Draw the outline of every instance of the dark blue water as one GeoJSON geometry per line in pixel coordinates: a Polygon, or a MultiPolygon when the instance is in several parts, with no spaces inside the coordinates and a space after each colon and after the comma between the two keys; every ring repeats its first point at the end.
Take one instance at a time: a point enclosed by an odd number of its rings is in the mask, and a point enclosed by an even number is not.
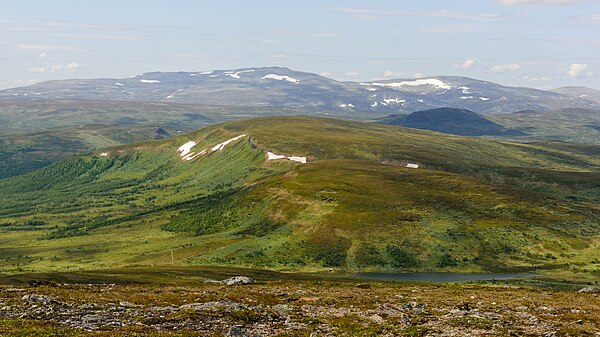
{"type": "Polygon", "coordinates": [[[419,273],[358,273],[353,276],[360,278],[373,280],[390,281],[414,281],[437,282],[456,282],[471,281],[494,280],[506,280],[522,278],[531,278],[537,276],[536,274],[520,273],[455,273],[433,272],[421,272],[419,273]]]}

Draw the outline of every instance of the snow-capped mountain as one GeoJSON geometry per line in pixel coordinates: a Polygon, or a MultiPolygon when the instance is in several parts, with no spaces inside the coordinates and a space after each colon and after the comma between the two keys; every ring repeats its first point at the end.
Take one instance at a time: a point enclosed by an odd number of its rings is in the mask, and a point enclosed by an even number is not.
{"type": "Polygon", "coordinates": [[[54,100],[58,99],[163,102],[217,105],[290,107],[311,110],[346,110],[378,113],[382,114],[413,111],[444,107],[467,109],[484,114],[509,113],[521,110],[532,110],[545,111],[563,108],[600,108],[600,104],[581,97],[575,97],[559,93],[528,88],[508,87],[493,83],[464,77],[438,76],[416,79],[404,79],[366,82],[342,82],[314,74],[278,67],[267,67],[193,72],[153,72],[122,79],[82,79],[49,81],[27,86],[0,91],[0,100],[54,100]]]}

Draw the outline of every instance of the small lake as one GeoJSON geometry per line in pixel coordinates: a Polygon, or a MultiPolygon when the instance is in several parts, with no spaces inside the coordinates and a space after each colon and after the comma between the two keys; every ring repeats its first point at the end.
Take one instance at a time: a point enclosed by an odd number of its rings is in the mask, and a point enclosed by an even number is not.
{"type": "Polygon", "coordinates": [[[428,272],[420,272],[418,273],[360,273],[354,274],[355,277],[372,280],[389,281],[414,281],[437,282],[454,282],[473,281],[496,280],[506,280],[524,278],[531,278],[539,275],[536,274],[522,273],[462,273],[428,272]]]}

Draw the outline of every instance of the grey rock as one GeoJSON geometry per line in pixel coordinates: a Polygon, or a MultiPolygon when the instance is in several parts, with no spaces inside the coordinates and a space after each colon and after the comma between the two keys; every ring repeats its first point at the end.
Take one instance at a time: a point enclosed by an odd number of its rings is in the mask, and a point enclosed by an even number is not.
{"type": "Polygon", "coordinates": [[[281,316],[287,317],[292,310],[293,312],[294,307],[291,306],[286,304],[280,304],[272,307],[272,308],[275,312],[281,316]]]}
{"type": "Polygon", "coordinates": [[[257,282],[253,279],[245,276],[235,276],[221,281],[222,284],[229,285],[238,285],[251,284],[257,282]]]}
{"type": "Polygon", "coordinates": [[[84,322],[89,323],[98,322],[103,320],[103,317],[96,315],[86,315],[81,318],[84,322]]]}
{"type": "Polygon", "coordinates": [[[121,301],[120,303],[119,301],[119,306],[126,308],[132,308],[139,307],[143,307],[143,305],[137,305],[130,302],[125,301],[121,301]]]}
{"type": "Polygon", "coordinates": [[[209,311],[229,311],[242,310],[246,308],[246,306],[242,304],[236,302],[226,301],[210,301],[212,302],[198,303],[192,303],[183,305],[178,308],[184,310],[209,311]]]}
{"type": "Polygon", "coordinates": [[[369,316],[368,319],[374,322],[374,323],[381,324],[385,322],[385,321],[380,315],[374,314],[376,315],[369,316]]]}
{"type": "Polygon", "coordinates": [[[600,293],[600,289],[592,287],[586,287],[579,290],[580,293],[600,293]]]}
{"type": "Polygon", "coordinates": [[[31,294],[27,294],[29,295],[24,295],[22,298],[22,300],[26,300],[30,303],[47,303],[51,301],[52,300],[49,296],[43,295],[31,294]]]}
{"type": "Polygon", "coordinates": [[[174,312],[179,310],[179,308],[177,307],[171,306],[168,306],[164,307],[151,307],[150,309],[151,311],[162,312],[174,312]]]}
{"type": "Polygon", "coordinates": [[[228,334],[227,332],[227,337],[243,337],[247,336],[244,332],[243,326],[241,325],[235,325],[230,328],[228,334]]]}

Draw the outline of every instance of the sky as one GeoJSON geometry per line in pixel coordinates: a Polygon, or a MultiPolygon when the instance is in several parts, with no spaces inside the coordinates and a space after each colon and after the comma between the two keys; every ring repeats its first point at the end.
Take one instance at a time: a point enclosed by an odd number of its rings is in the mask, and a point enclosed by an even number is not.
{"type": "Polygon", "coordinates": [[[376,79],[411,78],[444,75],[466,76],[512,86],[525,86],[546,89],[570,85],[580,85],[600,89],[600,0],[515,0],[325,1],[290,1],[118,0],[5,0],[0,11],[0,89],[26,85],[45,80],[76,78],[121,78],[152,71],[199,71],[248,67],[279,66],[316,73],[339,80],[362,81],[376,79]]]}

